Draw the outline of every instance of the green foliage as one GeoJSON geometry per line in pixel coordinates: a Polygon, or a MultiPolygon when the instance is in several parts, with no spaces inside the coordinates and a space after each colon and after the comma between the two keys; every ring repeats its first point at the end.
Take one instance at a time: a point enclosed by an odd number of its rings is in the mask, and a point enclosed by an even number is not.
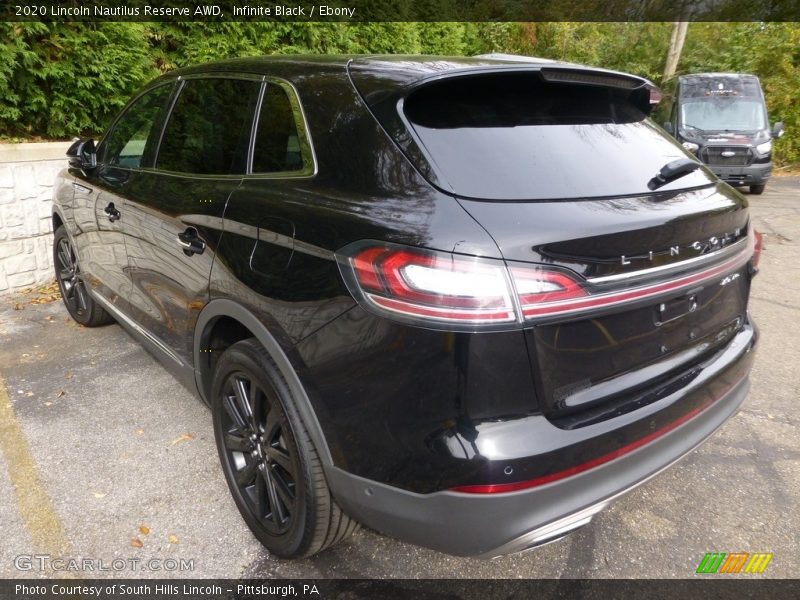
{"type": "Polygon", "coordinates": [[[37,135],[57,138],[66,137],[79,132],[97,130],[98,124],[107,123],[140,85],[156,74],[143,24],[122,23],[82,24],[0,23],[0,54],[3,58],[0,70],[0,93],[10,101],[0,109],[0,130],[5,134],[37,135]]]}
{"type": "MultiPolygon", "coordinates": [[[[99,133],[136,89],[160,72],[191,64],[239,56],[302,53],[382,53],[464,55],[498,52],[539,56],[627,71],[661,82],[672,24],[660,22],[618,23],[569,22],[513,23],[488,21],[477,23],[341,22],[319,23],[285,22],[161,23],[0,23],[0,137],[42,137],[57,138],[99,133]]],[[[776,159],[784,164],[800,164],[800,105],[797,92],[800,87],[800,23],[693,23],[678,68],[679,73],[707,71],[751,72],[761,77],[772,121],[783,120],[788,134],[776,143],[776,159]]],[[[459,0],[416,0],[418,7],[429,6],[433,12],[442,1],[452,4],[459,0]]],[[[372,2],[369,10],[379,16],[382,3],[372,2]]],[[[489,4],[485,18],[493,18],[489,4]]]]}
{"type": "Polygon", "coordinates": [[[800,161],[800,50],[800,23],[697,23],[690,26],[685,47],[679,67],[679,73],[704,72],[740,72],[758,75],[765,93],[770,122],[783,121],[787,133],[774,144],[774,152],[778,162],[787,165],[797,165],[800,161]]]}
{"type": "Polygon", "coordinates": [[[0,23],[0,98],[5,99],[0,105],[0,123],[14,123],[22,117],[22,110],[23,101],[22,90],[26,77],[24,72],[39,60],[37,55],[25,42],[26,38],[46,30],[46,26],[39,23],[0,23]]]}

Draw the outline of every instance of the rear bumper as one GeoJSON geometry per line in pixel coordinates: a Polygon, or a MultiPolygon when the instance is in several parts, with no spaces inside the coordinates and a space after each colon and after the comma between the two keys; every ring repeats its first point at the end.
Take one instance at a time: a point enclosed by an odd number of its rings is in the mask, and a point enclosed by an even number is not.
{"type": "Polygon", "coordinates": [[[347,513],[366,525],[400,539],[453,555],[491,557],[518,552],[560,537],[585,523],[612,501],[674,463],[700,444],[739,409],[749,390],[749,382],[746,376],[698,415],[650,443],[610,462],[562,480],[527,490],[498,494],[469,494],[447,491],[428,494],[419,494],[389,486],[353,475],[334,467],[327,474],[332,491],[338,502],[347,513]]]}
{"type": "Polygon", "coordinates": [[[747,166],[723,167],[715,165],[708,166],[716,176],[727,183],[735,186],[758,185],[766,183],[771,174],[772,168],[772,163],[760,163],[747,166]]]}

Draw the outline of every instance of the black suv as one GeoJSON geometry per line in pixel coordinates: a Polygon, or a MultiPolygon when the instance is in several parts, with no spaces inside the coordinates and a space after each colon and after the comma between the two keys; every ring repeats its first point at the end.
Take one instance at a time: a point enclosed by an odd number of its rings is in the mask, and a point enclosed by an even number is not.
{"type": "Polygon", "coordinates": [[[547,61],[520,62],[481,58],[381,56],[248,58],[182,69],[153,81],[127,105],[97,146],[87,139],[70,148],[70,167],[57,180],[54,214],[56,272],[67,308],[78,322],[91,327],[117,319],[210,407],[222,466],[235,502],[253,533],[277,556],[311,555],[349,535],[359,522],[398,538],[453,554],[493,557],[552,541],[585,524],[609,502],[687,454],[737,411],[746,395],[756,333],[746,308],[760,248],[742,195],[718,180],[648,117],[651,91],[646,81],[631,75],[547,61]]]}

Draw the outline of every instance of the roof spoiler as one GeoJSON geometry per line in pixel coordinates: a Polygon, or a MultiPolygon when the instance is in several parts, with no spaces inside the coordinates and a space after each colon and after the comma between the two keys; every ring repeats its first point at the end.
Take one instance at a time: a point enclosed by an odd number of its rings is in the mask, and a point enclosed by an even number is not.
{"type": "Polygon", "coordinates": [[[620,74],[578,69],[567,69],[548,67],[542,67],[540,71],[542,76],[546,81],[555,82],[572,83],[610,87],[632,90],[637,89],[646,85],[647,81],[637,77],[620,74]]]}

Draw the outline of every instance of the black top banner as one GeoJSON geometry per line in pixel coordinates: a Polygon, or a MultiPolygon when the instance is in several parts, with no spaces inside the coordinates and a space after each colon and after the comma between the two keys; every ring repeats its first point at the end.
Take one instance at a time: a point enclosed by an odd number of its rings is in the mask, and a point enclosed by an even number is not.
{"type": "Polygon", "coordinates": [[[207,21],[343,22],[410,21],[433,22],[470,22],[493,21],[519,22],[572,21],[616,22],[649,21],[800,21],[800,0],[350,0],[278,0],[161,0],[4,0],[0,12],[3,21],[80,21],[89,22],[112,21],[207,21]]]}

